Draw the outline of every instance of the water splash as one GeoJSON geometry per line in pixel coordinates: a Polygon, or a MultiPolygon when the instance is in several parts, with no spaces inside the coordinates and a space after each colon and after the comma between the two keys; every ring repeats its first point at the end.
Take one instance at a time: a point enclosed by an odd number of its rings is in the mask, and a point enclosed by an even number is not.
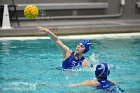
{"type": "Polygon", "coordinates": [[[1,91],[35,91],[36,89],[36,83],[22,82],[6,82],[8,83],[0,84],[0,87],[1,91]]]}
{"type": "Polygon", "coordinates": [[[89,58],[89,62],[94,65],[97,65],[95,64],[99,63],[98,56],[93,52],[91,56],[89,58]]]}

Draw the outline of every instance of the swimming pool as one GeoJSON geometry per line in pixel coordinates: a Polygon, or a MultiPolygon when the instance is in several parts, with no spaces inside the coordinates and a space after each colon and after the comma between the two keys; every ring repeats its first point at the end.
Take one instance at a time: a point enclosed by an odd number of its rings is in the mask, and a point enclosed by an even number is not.
{"type": "MultiPolygon", "coordinates": [[[[49,39],[44,38],[38,39],[34,38],[26,39],[24,38],[18,39],[17,38],[13,40],[9,39],[1,39],[0,42],[0,93],[101,93],[93,87],[86,86],[82,87],[70,87],[62,86],[66,84],[77,83],[87,79],[93,79],[95,75],[94,74],[94,67],[87,68],[83,68],[63,71],[57,69],[61,66],[62,58],[62,54],[60,49],[49,39]],[[40,83],[44,83],[48,85],[38,85],[40,83]]],[[[121,36],[114,38],[115,36],[108,37],[106,36],[101,36],[100,38],[98,37],[91,39],[93,45],[90,50],[85,56],[90,63],[96,64],[102,61],[106,62],[109,64],[111,72],[109,78],[112,80],[119,82],[119,86],[125,90],[125,93],[140,93],[140,85],[139,87],[140,79],[140,75],[139,71],[140,65],[140,36],[121,36]]],[[[69,46],[73,50],[75,50],[76,44],[82,39],[73,39],[66,37],[68,38],[62,38],[64,43],[69,46]]],[[[91,36],[86,36],[89,37],[91,36]]]]}

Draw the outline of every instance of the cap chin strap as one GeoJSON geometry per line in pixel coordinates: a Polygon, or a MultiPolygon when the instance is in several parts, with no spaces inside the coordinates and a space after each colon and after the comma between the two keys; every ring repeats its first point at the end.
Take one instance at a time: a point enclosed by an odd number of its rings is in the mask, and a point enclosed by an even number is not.
{"type": "Polygon", "coordinates": [[[77,54],[74,56],[78,58],[79,61],[79,54],[77,54]]]}

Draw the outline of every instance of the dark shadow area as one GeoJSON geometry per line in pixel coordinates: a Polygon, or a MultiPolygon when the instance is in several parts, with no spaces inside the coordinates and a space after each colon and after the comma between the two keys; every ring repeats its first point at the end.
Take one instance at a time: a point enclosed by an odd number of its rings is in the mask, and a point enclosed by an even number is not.
{"type": "Polygon", "coordinates": [[[2,27],[2,23],[3,11],[4,7],[2,6],[0,6],[0,27],[2,27]]]}

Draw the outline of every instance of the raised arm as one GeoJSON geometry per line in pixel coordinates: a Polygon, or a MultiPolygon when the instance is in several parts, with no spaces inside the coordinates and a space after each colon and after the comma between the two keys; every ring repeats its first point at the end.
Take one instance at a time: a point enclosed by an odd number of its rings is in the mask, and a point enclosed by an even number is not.
{"type": "Polygon", "coordinates": [[[43,27],[38,27],[39,31],[41,31],[47,33],[50,38],[62,49],[63,53],[63,57],[65,58],[67,54],[68,53],[72,51],[68,48],[70,47],[68,47],[64,44],[63,44],[59,38],[47,28],[43,27]]]}

